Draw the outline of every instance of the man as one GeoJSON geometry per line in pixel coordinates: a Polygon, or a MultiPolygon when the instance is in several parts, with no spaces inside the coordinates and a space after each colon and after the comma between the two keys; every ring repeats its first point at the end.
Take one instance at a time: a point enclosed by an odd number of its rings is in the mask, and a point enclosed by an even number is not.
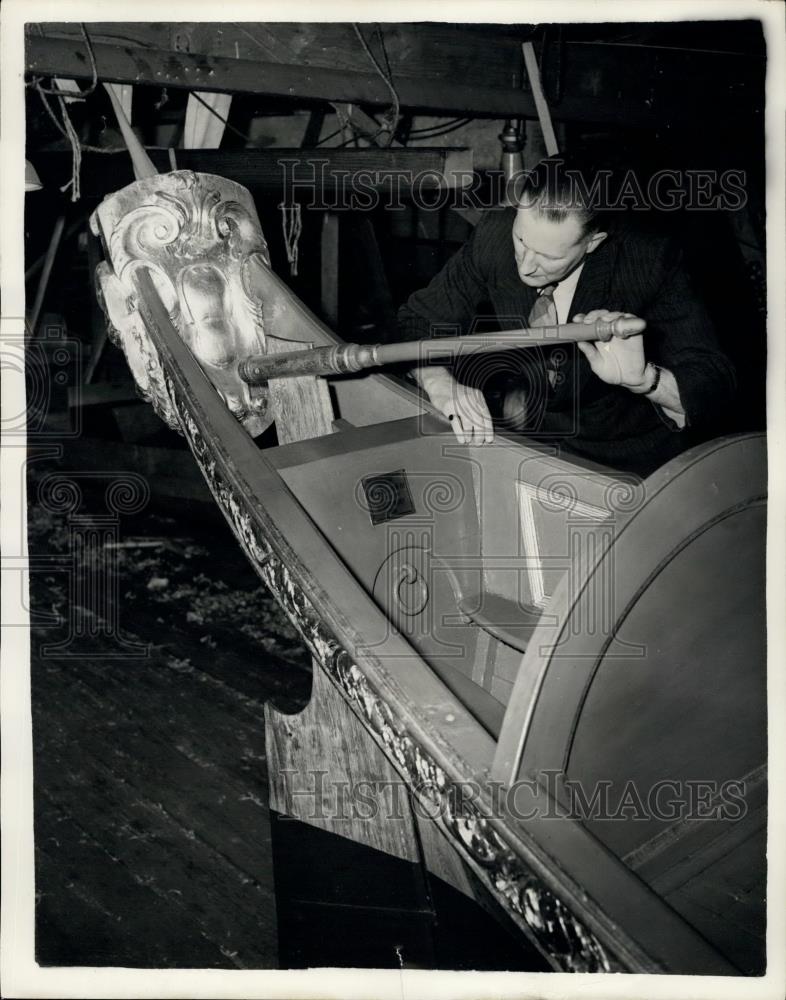
{"type": "Polygon", "coordinates": [[[734,369],[719,347],[707,313],[692,291],[677,250],[668,238],[634,232],[593,203],[593,177],[579,174],[562,160],[544,160],[529,176],[516,208],[486,211],[469,240],[424,290],[414,293],[399,312],[399,326],[405,338],[428,338],[439,327],[469,332],[484,302],[490,302],[501,328],[614,319],[622,315],[636,315],[648,321],[643,335],[601,343],[564,344],[552,349],[515,352],[516,371],[509,355],[494,355],[497,371],[491,379],[487,358],[452,370],[443,366],[420,366],[413,374],[437,409],[451,420],[459,441],[478,444],[493,441],[493,421],[483,389],[491,396],[494,382],[505,426],[615,469],[646,475],[685,448],[697,434],[706,433],[728,406],[734,392],[734,369]]]}

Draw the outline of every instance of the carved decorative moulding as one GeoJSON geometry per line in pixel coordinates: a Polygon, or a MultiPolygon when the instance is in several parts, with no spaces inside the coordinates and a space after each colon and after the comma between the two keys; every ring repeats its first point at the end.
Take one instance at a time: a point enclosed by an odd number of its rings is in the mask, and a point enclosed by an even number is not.
{"type": "Polygon", "coordinates": [[[266,389],[248,386],[237,375],[237,362],[251,354],[266,353],[262,300],[255,291],[259,269],[269,268],[269,255],[252,197],[244,187],[220,177],[180,170],[136,182],[106,198],[91,216],[91,230],[102,239],[106,261],[97,268],[97,281],[113,341],[123,349],[141,394],[170,426],[180,429],[164,381],[160,362],[139,314],[134,274],[139,267],[148,269],[160,296],[180,334],[232,412],[253,436],[259,434],[272,422],[266,389]]]}
{"type": "Polygon", "coordinates": [[[582,915],[572,909],[569,900],[562,900],[471,800],[464,794],[409,727],[407,720],[388,703],[320,616],[296,576],[281,558],[260,507],[222,471],[221,444],[201,429],[185,398],[180,396],[170,375],[165,375],[167,391],[186,438],[206,482],[249,561],[286,614],[315,659],[359,715],[370,734],[404,778],[453,845],[510,916],[549,958],[555,969],[568,972],[624,972],[624,966],[591,929],[582,915]]]}

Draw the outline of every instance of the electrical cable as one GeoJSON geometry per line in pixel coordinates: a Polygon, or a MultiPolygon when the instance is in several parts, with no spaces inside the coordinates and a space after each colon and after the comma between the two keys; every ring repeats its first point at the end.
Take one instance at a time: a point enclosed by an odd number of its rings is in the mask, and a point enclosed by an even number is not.
{"type": "Polygon", "coordinates": [[[418,135],[435,131],[440,131],[444,129],[466,124],[473,120],[471,117],[465,117],[461,118],[456,118],[440,123],[418,129],[414,129],[410,131],[409,135],[418,135]]]}
{"type": "Polygon", "coordinates": [[[316,148],[322,145],[342,132],[342,128],[338,128],[327,136],[315,143],[313,148],[316,148]]]}
{"type": "Polygon", "coordinates": [[[410,137],[415,141],[439,137],[456,131],[467,126],[473,119],[466,119],[468,120],[457,123],[450,127],[427,132],[421,132],[410,137]]]}
{"type": "Polygon", "coordinates": [[[233,126],[221,115],[194,91],[189,91],[189,96],[193,96],[196,100],[206,108],[217,118],[224,124],[227,129],[238,136],[243,139],[250,148],[258,148],[251,141],[249,136],[233,126]]]}
{"type": "Polygon", "coordinates": [[[388,88],[393,98],[393,104],[388,114],[390,121],[390,129],[379,129],[388,132],[388,146],[392,141],[400,120],[400,99],[390,76],[383,70],[365,38],[358,24],[353,22],[352,27],[364,50],[380,76],[388,88]]]}

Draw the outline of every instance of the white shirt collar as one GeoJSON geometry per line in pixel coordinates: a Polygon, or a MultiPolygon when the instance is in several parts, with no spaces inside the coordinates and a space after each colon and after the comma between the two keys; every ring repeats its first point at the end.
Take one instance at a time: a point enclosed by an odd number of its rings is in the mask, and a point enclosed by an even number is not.
{"type": "Polygon", "coordinates": [[[584,265],[583,260],[580,265],[565,278],[556,285],[553,295],[559,324],[569,322],[569,315],[576,288],[584,265]]]}

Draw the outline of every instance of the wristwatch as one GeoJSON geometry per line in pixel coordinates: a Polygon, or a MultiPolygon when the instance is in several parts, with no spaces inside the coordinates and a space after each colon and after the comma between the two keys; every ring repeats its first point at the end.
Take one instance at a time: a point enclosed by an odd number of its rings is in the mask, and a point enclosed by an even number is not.
{"type": "Polygon", "coordinates": [[[660,366],[649,363],[654,370],[655,373],[653,382],[649,389],[641,394],[645,396],[649,396],[657,390],[661,378],[662,370],[660,366]]]}

